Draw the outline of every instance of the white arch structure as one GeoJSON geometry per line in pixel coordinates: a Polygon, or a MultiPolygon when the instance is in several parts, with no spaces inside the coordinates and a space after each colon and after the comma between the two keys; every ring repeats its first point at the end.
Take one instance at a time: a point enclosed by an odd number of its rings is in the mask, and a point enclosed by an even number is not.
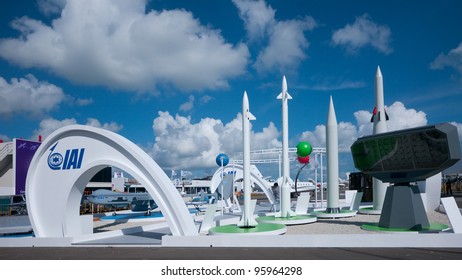
{"type": "Polygon", "coordinates": [[[92,127],[79,125],[70,125],[57,130],[45,139],[37,151],[31,162],[26,182],[27,205],[30,219],[36,237],[72,237],[84,234],[88,229],[84,228],[80,214],[79,209],[85,186],[96,173],[107,166],[114,166],[126,171],[143,184],[162,212],[173,235],[178,236],[189,236],[198,235],[194,222],[182,198],[168,177],[153,159],[132,142],[117,134],[109,131],[92,127]]]}
{"type": "MultiPolygon", "coordinates": [[[[222,171],[221,167],[217,169],[212,178],[210,190],[212,193],[215,192],[220,185],[221,181],[221,176],[222,172],[227,176],[233,176],[234,172],[234,182],[238,181],[238,180],[243,178],[243,166],[236,164],[232,164],[225,166],[222,171]]],[[[266,181],[261,175],[257,168],[253,164],[251,167],[251,182],[258,184],[267,197],[270,203],[273,204],[275,203],[275,198],[273,193],[271,189],[272,186],[270,182],[266,181]]]]}

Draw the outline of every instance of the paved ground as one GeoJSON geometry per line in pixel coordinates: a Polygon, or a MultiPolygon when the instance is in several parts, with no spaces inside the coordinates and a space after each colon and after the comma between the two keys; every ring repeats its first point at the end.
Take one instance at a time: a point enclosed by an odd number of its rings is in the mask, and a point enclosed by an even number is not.
{"type": "Polygon", "coordinates": [[[201,260],[209,259],[218,260],[276,260],[280,259],[293,260],[462,260],[462,248],[372,248],[168,248],[100,247],[58,248],[36,248],[0,248],[0,259],[17,260],[96,260],[100,259],[109,260],[201,260]]]}

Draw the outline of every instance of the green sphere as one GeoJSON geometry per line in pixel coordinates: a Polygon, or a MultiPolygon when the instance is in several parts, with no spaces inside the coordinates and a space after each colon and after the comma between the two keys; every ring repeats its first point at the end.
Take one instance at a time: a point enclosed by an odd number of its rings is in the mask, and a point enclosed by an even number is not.
{"type": "Polygon", "coordinates": [[[297,146],[297,155],[302,158],[304,158],[310,155],[312,151],[312,146],[307,142],[300,142],[297,146]]]}

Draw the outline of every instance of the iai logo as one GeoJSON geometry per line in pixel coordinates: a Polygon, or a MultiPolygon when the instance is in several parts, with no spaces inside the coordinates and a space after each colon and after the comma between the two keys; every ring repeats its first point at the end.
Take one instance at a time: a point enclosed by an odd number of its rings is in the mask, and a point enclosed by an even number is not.
{"type": "Polygon", "coordinates": [[[59,142],[58,142],[50,149],[50,153],[48,157],[48,163],[49,167],[53,170],[63,170],[76,169],[80,169],[84,155],[85,150],[84,148],[76,149],[70,149],[66,150],[64,157],[60,152],[53,152],[57,146],[59,142]]]}

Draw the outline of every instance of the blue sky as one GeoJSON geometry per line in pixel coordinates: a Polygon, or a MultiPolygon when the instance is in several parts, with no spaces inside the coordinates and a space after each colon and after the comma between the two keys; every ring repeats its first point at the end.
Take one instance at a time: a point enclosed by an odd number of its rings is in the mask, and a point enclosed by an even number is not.
{"type": "MultiPolygon", "coordinates": [[[[442,122],[452,122],[462,129],[462,27],[462,3],[458,1],[383,1],[379,4],[375,1],[214,1],[208,0],[186,1],[37,0],[21,1],[5,0],[0,2],[0,139],[8,140],[18,137],[34,139],[40,134],[45,137],[59,127],[76,123],[102,127],[119,133],[142,147],[166,170],[191,170],[198,177],[214,172],[216,155],[223,152],[231,155],[242,150],[240,114],[243,91],[248,91],[251,111],[258,119],[252,123],[252,149],[281,147],[281,116],[280,103],[276,98],[281,89],[282,76],[286,75],[289,91],[294,99],[289,102],[289,128],[291,147],[303,140],[320,147],[325,145],[325,126],[329,98],[332,94],[339,124],[340,174],[354,171],[348,148],[357,137],[371,133],[370,115],[374,105],[374,75],[379,64],[384,78],[385,103],[390,117],[389,130],[393,130],[442,122]]],[[[262,167],[264,175],[275,175],[273,167],[262,167]]]]}

